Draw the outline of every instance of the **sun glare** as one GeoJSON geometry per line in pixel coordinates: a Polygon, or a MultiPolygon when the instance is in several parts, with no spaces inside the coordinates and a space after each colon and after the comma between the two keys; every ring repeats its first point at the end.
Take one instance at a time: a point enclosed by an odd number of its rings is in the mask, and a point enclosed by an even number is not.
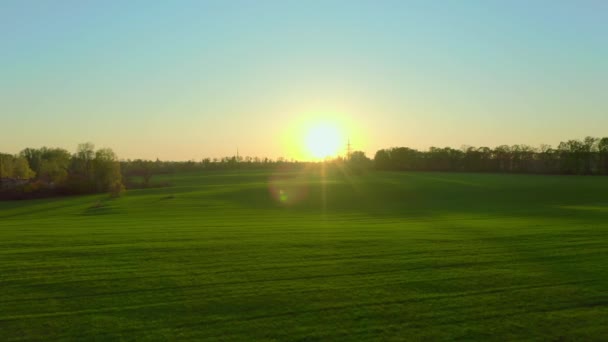
{"type": "Polygon", "coordinates": [[[327,123],[317,123],[309,128],[305,138],[305,145],[312,157],[321,159],[338,155],[338,154],[343,143],[341,133],[337,126],[327,123]]]}

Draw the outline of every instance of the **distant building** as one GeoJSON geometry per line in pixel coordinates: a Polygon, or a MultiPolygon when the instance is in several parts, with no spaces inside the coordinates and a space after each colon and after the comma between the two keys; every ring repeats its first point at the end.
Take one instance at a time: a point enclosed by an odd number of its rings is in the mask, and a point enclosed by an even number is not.
{"type": "Polygon", "coordinates": [[[0,178],[0,189],[12,189],[29,183],[29,180],[25,179],[9,178],[0,178]]]}

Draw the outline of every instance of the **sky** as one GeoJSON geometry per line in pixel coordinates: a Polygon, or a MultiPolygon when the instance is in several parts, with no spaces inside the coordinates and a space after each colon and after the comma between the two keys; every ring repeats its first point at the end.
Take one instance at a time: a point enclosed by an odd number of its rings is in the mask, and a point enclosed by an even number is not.
{"type": "Polygon", "coordinates": [[[371,158],[379,148],[402,146],[425,149],[431,146],[495,146],[503,144],[556,145],[563,140],[593,136],[608,136],[608,2],[602,0],[562,1],[453,1],[264,1],[89,1],[1,0],[0,11],[0,152],[16,153],[26,147],[63,147],[73,152],[79,142],[93,142],[98,147],[110,147],[122,158],[185,160],[234,155],[238,147],[240,155],[304,159],[300,152],[306,133],[302,131],[320,121],[338,124],[344,140],[350,138],[353,149],[365,151],[371,158]]]}

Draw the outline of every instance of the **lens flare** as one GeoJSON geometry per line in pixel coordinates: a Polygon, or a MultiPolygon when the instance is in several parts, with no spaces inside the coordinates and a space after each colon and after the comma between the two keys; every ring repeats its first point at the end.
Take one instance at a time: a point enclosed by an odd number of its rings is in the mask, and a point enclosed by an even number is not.
{"type": "Polygon", "coordinates": [[[302,173],[296,172],[292,170],[278,170],[269,178],[269,191],[271,196],[276,202],[282,206],[292,206],[305,199],[308,195],[308,184],[304,178],[302,173]]]}

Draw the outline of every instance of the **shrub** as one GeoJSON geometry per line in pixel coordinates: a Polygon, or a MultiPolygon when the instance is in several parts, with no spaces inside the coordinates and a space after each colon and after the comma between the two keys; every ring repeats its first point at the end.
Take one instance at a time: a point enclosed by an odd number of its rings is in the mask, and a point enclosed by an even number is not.
{"type": "Polygon", "coordinates": [[[111,197],[120,197],[125,192],[125,188],[121,181],[117,180],[113,182],[110,187],[110,193],[111,197]]]}

